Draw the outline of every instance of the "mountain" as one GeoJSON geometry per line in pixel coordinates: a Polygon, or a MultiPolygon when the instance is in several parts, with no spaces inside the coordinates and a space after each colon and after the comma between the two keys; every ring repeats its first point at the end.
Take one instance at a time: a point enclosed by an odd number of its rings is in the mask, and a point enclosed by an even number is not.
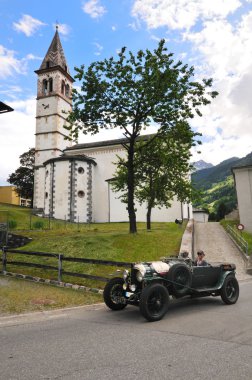
{"type": "Polygon", "coordinates": [[[226,204],[227,212],[231,211],[236,208],[237,203],[236,194],[233,176],[231,170],[232,167],[243,166],[252,164],[252,152],[246,156],[242,158],[233,157],[226,160],[215,166],[195,171],[192,175],[192,182],[195,188],[201,191],[202,196],[199,201],[195,202],[194,207],[204,207],[208,208],[212,212],[216,212],[220,204],[222,203],[226,204]]]}
{"type": "Polygon", "coordinates": [[[194,167],[196,171],[208,168],[213,167],[213,164],[205,162],[204,160],[201,160],[197,161],[192,164],[194,167]]]}

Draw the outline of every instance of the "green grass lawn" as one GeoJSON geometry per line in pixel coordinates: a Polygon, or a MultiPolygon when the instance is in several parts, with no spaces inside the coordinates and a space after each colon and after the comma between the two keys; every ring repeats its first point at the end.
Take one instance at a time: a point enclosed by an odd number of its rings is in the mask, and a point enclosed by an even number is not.
{"type": "MultiPolygon", "coordinates": [[[[129,262],[159,260],[161,257],[177,255],[179,251],[181,240],[185,226],[181,227],[174,223],[153,223],[151,232],[147,232],[145,223],[138,223],[138,234],[128,234],[129,227],[128,223],[81,224],[71,224],[60,221],[52,221],[50,230],[17,230],[16,232],[33,239],[31,243],[21,248],[22,250],[55,253],[61,253],[68,257],[99,259],[115,261],[124,261],[129,262]]],[[[98,265],[62,262],[64,271],[84,273],[107,277],[113,276],[118,268],[114,267],[107,267],[98,265]]],[[[57,280],[57,271],[45,270],[34,268],[15,266],[10,263],[7,266],[7,271],[20,273],[35,276],[57,280]]],[[[2,209],[8,210],[9,220],[15,220],[17,224],[17,229],[25,219],[29,218],[30,210],[17,207],[8,207],[0,205],[0,214],[2,209]]],[[[12,260],[57,266],[57,261],[51,258],[17,255],[8,254],[8,262],[12,260]]],[[[103,288],[105,283],[75,277],[63,276],[63,281],[80,284],[90,287],[103,288]]],[[[37,218],[37,220],[43,220],[43,218],[37,218]]]]}
{"type": "Polygon", "coordinates": [[[251,255],[252,255],[252,234],[245,231],[239,232],[236,227],[239,223],[239,221],[222,220],[220,223],[226,230],[227,226],[228,225],[229,225],[234,228],[237,232],[237,233],[241,235],[241,236],[248,244],[248,254],[251,255]]]}
{"type": "Polygon", "coordinates": [[[60,288],[53,286],[40,284],[17,279],[0,276],[0,316],[4,316],[10,314],[17,314],[27,312],[39,311],[60,308],[85,305],[102,302],[102,297],[101,295],[88,292],[78,291],[66,288],[60,288]]]}

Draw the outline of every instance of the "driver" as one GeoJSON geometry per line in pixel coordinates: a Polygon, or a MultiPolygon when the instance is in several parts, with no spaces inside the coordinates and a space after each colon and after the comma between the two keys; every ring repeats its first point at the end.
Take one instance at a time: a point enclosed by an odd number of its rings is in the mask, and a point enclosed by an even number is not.
{"type": "Polygon", "coordinates": [[[197,253],[197,258],[194,264],[196,266],[208,266],[208,264],[206,260],[204,259],[205,255],[205,254],[203,250],[199,250],[197,253]]]}

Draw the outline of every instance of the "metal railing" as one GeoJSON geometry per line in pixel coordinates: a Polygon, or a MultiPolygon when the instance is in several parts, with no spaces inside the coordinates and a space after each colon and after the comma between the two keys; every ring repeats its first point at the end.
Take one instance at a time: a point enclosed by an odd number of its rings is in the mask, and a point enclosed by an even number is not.
{"type": "Polygon", "coordinates": [[[227,225],[227,231],[230,237],[242,252],[246,254],[248,257],[248,242],[242,237],[240,232],[238,232],[233,228],[229,225],[227,225]]]}

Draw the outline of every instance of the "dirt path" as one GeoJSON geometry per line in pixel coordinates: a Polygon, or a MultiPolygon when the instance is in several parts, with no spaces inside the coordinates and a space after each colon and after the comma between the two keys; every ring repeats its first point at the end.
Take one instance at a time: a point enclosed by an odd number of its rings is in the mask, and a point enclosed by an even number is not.
{"type": "Polygon", "coordinates": [[[251,279],[252,276],[246,273],[245,264],[241,253],[220,224],[216,222],[206,223],[199,223],[195,222],[195,255],[198,250],[202,249],[206,254],[206,260],[210,262],[228,262],[235,263],[237,268],[236,272],[238,280],[242,280],[251,279]]]}

